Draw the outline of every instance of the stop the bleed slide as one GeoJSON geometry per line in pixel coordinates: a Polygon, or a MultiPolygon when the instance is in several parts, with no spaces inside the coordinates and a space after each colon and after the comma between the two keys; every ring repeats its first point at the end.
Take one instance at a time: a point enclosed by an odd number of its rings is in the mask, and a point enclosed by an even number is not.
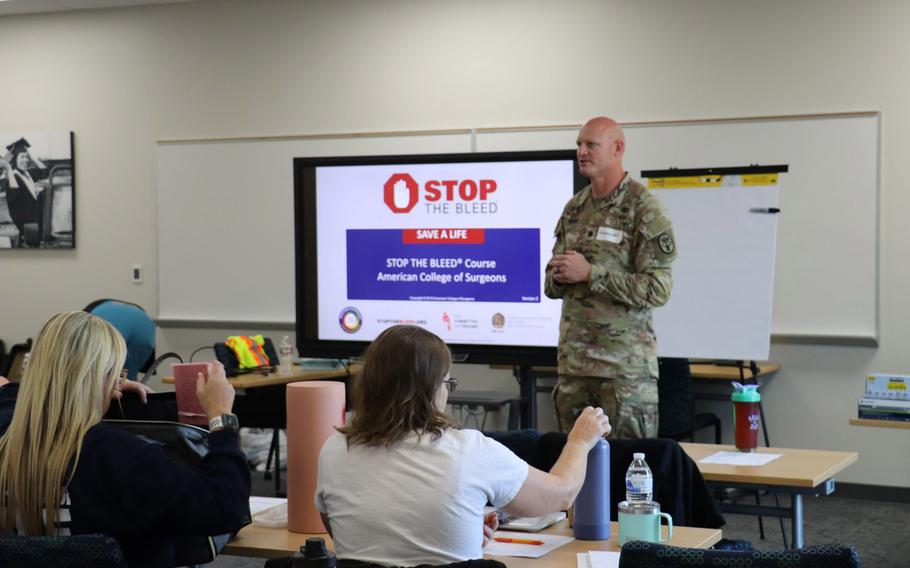
{"type": "Polygon", "coordinates": [[[540,303],[540,230],[536,228],[482,228],[431,227],[402,229],[346,229],[347,283],[347,298],[360,300],[381,300],[540,303]]]}

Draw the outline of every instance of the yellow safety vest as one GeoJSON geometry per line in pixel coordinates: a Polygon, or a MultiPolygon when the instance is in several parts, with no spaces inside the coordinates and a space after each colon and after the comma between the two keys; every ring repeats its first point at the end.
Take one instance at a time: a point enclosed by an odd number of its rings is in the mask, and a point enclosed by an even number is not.
{"type": "Polygon", "coordinates": [[[248,368],[266,366],[270,364],[269,359],[263,349],[264,339],[262,335],[257,335],[253,336],[230,336],[225,343],[229,347],[233,350],[237,357],[240,368],[248,368]]]}

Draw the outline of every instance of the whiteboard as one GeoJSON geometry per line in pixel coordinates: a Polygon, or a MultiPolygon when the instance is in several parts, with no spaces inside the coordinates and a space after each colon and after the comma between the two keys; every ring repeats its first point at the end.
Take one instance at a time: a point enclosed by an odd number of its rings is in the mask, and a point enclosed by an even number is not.
{"type": "MultiPolygon", "coordinates": [[[[481,129],[450,132],[264,139],[160,142],[158,146],[159,229],[158,234],[159,323],[163,325],[262,324],[293,324],[294,314],[293,157],[408,154],[562,149],[574,147],[577,125],[560,128],[481,129]]],[[[642,170],[781,164],[789,164],[789,173],[782,176],[777,250],[773,286],[772,331],[776,338],[815,342],[876,342],[878,331],[879,114],[868,113],[690,122],[624,124],[627,139],[626,168],[637,178],[642,170]]]]}
{"type": "MultiPolygon", "coordinates": [[[[636,177],[642,170],[784,164],[789,165],[789,173],[783,175],[773,289],[772,332],[775,340],[814,343],[876,345],[878,340],[879,194],[880,114],[872,112],[846,114],[672,123],[623,124],[627,140],[624,167],[636,177]]],[[[536,131],[507,131],[484,133],[478,137],[477,151],[486,151],[566,148],[574,144],[577,127],[536,131]]]]}
{"type": "MultiPolygon", "coordinates": [[[[763,185],[743,184],[744,175],[702,176],[720,181],[718,186],[688,185],[652,190],[664,205],[673,221],[678,257],[673,266],[673,290],[668,304],[654,311],[653,323],[655,327],[659,356],[670,357],[765,360],[769,357],[774,264],[778,215],[766,211],[779,209],[779,187],[777,182],[767,184],[768,174],[762,174],[763,185]]],[[[786,173],[776,177],[786,179],[786,173]]]]}
{"type": "Polygon", "coordinates": [[[342,137],[313,139],[220,141],[158,144],[158,262],[159,322],[163,325],[198,324],[202,325],[265,324],[294,324],[295,318],[293,172],[293,158],[305,156],[344,156],[389,154],[470,152],[471,137],[468,133],[426,135],[342,137]]]}

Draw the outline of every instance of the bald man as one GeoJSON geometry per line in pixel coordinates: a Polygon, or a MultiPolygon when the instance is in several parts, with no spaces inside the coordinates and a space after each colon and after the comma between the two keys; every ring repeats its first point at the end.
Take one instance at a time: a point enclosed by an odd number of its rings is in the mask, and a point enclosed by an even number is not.
{"type": "Polygon", "coordinates": [[[668,302],[672,286],[671,264],[678,255],[671,223],[662,205],[642,184],[630,178],[622,164],[626,141],[621,128],[614,120],[600,116],[587,122],[577,136],[577,155],[580,174],[590,179],[590,184],[568,201],[556,226],[553,256],[545,271],[545,292],[548,297],[563,300],[558,351],[558,381],[554,391],[555,411],[561,430],[568,433],[578,413],[586,406],[602,407],[613,425],[612,438],[657,437],[658,427],[658,407],[656,342],[652,322],[652,309],[668,302]]]}

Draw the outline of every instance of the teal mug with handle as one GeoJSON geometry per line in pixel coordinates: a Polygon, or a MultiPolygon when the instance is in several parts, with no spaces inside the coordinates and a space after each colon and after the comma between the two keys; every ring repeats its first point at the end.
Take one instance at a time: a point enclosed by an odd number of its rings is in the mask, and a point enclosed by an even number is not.
{"type": "Polygon", "coordinates": [[[623,501],[618,504],[619,540],[620,547],[630,540],[639,540],[658,543],[669,541],[672,537],[672,517],[666,513],[661,513],[659,504],[653,501],[630,502],[623,501]],[[666,539],[661,538],[661,517],[666,519],[668,530],[666,539]]]}

